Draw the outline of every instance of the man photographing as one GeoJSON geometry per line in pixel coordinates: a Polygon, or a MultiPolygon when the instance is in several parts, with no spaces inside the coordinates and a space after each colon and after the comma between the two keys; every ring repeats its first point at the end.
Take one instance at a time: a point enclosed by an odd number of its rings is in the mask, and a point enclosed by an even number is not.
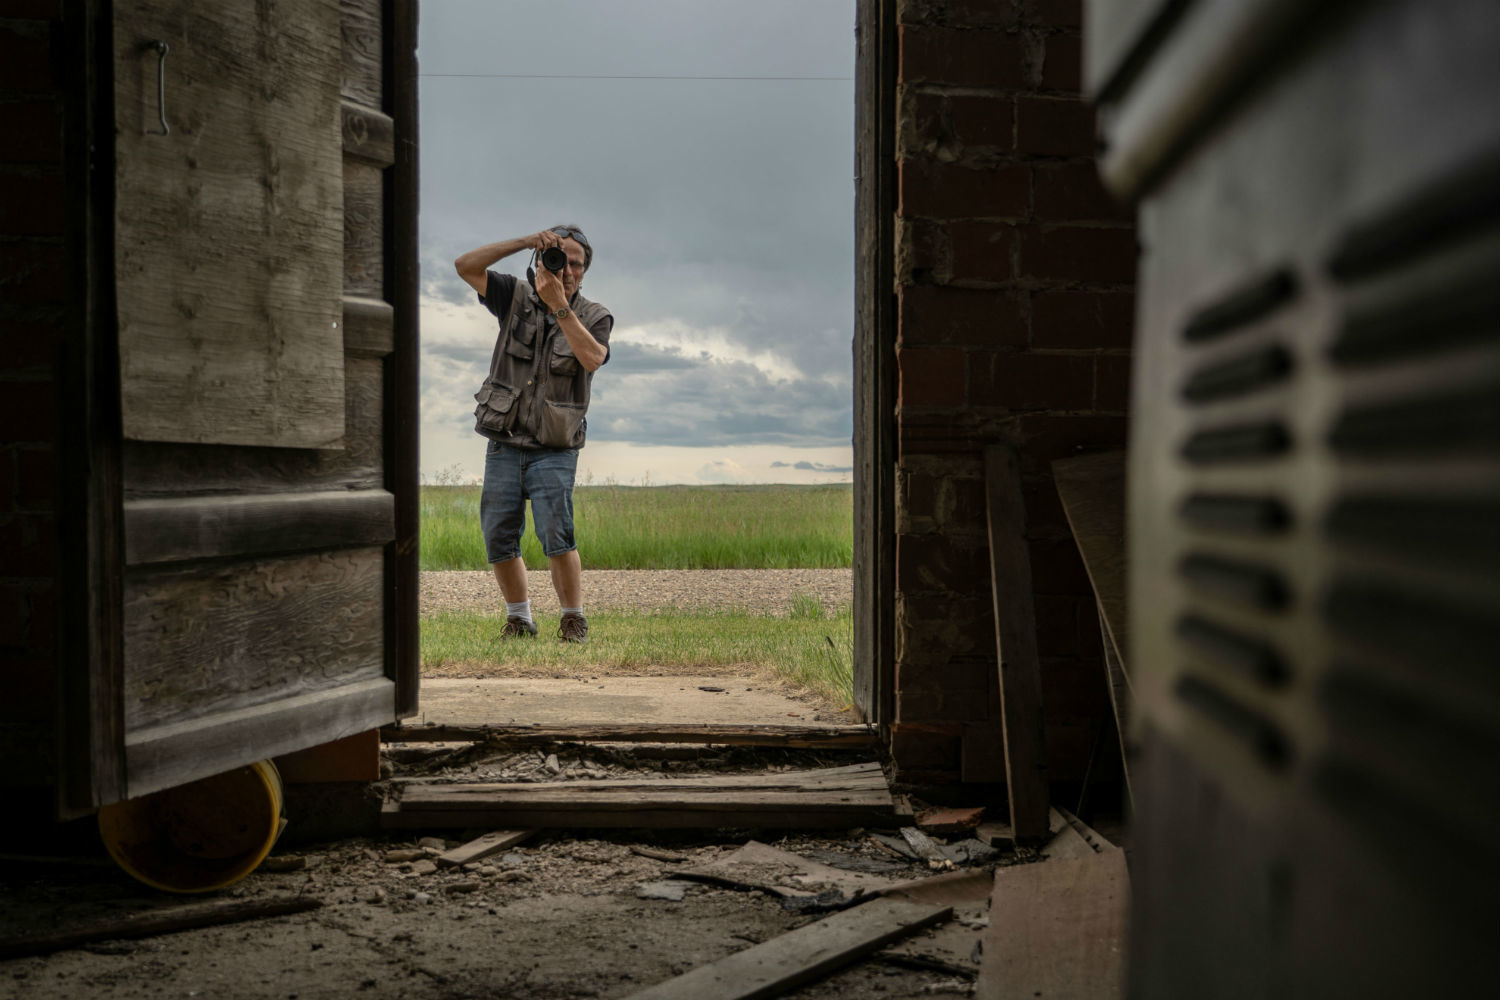
{"type": "Polygon", "coordinates": [[[488,439],[480,513],[488,560],[507,605],[507,621],[500,638],[534,637],[538,630],[531,616],[527,575],[520,551],[527,499],[531,501],[535,533],[549,559],[551,578],[562,609],[558,638],[566,642],[587,642],[588,628],[582,605],[581,564],[574,536],[572,495],[579,449],[584,445],[592,373],[607,361],[613,317],[607,308],[583,297],[578,291],[594,253],[585,235],[576,226],[560,226],[531,235],[482,246],[457,257],[454,267],[500,324],[488,375],[476,396],[476,431],[488,439]],[[534,260],[525,280],[488,270],[491,264],[524,250],[532,251],[534,260]]]}

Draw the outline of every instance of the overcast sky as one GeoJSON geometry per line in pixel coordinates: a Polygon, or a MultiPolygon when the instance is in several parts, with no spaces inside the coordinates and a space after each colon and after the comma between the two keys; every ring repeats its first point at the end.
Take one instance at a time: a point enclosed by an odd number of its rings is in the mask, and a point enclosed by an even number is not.
{"type": "MultiPolygon", "coordinates": [[[[424,0],[421,11],[420,88],[422,323],[422,472],[430,479],[445,469],[480,475],[485,441],[472,431],[473,394],[486,373],[497,325],[453,271],[452,260],[467,249],[566,222],[580,225],[596,250],[582,292],[615,313],[611,360],[595,375],[579,478],[625,482],[847,482],[852,462],[854,0],[424,0]]],[[[523,274],[527,255],[516,255],[495,269],[523,274]]]]}

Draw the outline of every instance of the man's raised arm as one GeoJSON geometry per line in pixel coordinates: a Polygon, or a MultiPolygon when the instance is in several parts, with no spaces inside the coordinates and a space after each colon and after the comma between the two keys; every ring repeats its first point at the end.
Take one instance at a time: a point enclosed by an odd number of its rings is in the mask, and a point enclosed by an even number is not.
{"type": "Polygon", "coordinates": [[[490,266],[502,259],[523,250],[538,250],[560,242],[558,235],[549,231],[485,245],[460,255],[454,262],[455,268],[460,277],[482,296],[487,292],[487,271],[490,266]]]}

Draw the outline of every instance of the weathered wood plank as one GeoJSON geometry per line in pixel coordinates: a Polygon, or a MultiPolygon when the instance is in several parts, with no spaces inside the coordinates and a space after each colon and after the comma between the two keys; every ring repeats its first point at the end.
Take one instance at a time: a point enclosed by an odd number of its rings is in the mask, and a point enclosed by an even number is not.
{"type": "Polygon", "coordinates": [[[126,499],[209,493],[271,493],[322,488],[373,489],[385,486],[383,418],[385,399],[383,366],[381,360],[350,358],[346,360],[346,427],[343,450],[324,450],[176,444],[126,441],[122,449],[126,499]]]}
{"type": "Polygon", "coordinates": [[[811,727],[764,725],[733,726],[683,723],[549,726],[493,725],[424,725],[387,727],[380,733],[384,742],[438,742],[491,741],[522,746],[557,742],[688,743],[727,746],[758,746],[812,749],[861,749],[875,746],[879,736],[873,728],[864,726],[833,726],[811,727]]]}
{"type": "Polygon", "coordinates": [[[440,854],[434,859],[440,867],[453,867],[481,860],[522,842],[536,833],[535,829],[492,831],[464,844],[440,854]]]}
{"type": "Polygon", "coordinates": [[[391,304],[382,300],[351,296],[344,296],[343,303],[344,346],[346,355],[359,358],[383,358],[394,351],[394,312],[391,304]]]}
{"type": "Polygon", "coordinates": [[[379,168],[361,162],[344,162],[343,169],[343,288],[345,294],[379,299],[383,297],[384,275],[384,231],[383,224],[384,176],[379,168]]]}
{"type": "Polygon", "coordinates": [[[384,490],[366,490],[264,495],[236,495],[126,501],[126,563],[131,566],[238,555],[259,555],[325,548],[381,545],[394,537],[394,497],[384,490]]]}
{"type": "Polygon", "coordinates": [[[1017,843],[1028,844],[1046,837],[1048,800],[1040,676],[1024,503],[1022,498],[1018,458],[1014,448],[995,447],[985,451],[985,474],[993,604],[996,624],[1007,787],[1012,828],[1017,843]]]}
{"type": "Polygon", "coordinates": [[[269,5],[203,5],[184,0],[130,0],[116,5],[116,271],[124,435],[129,439],[316,448],[336,447],[344,432],[342,336],[339,331],[341,166],[339,124],[337,11],[319,0],[285,0],[269,5]],[[156,38],[169,44],[165,70],[168,135],[158,134],[158,54],[142,44],[156,38]]]}
{"type": "Polygon", "coordinates": [[[361,160],[380,168],[390,166],[394,160],[394,122],[390,117],[378,111],[346,100],[341,105],[341,128],[344,156],[361,160]]]}
{"type": "Polygon", "coordinates": [[[142,938],[202,927],[217,926],[304,912],[321,907],[323,901],[313,896],[279,896],[251,899],[220,899],[140,912],[126,916],[100,919],[71,928],[0,940],[0,961],[24,956],[47,954],[99,941],[142,938]]]}
{"type": "Polygon", "coordinates": [[[339,36],[341,40],[342,57],[340,63],[342,70],[341,92],[344,97],[370,108],[383,109],[381,56],[382,46],[381,0],[340,0],[339,36]]]}
{"type": "Polygon", "coordinates": [[[1127,645],[1125,521],[1125,454],[1121,450],[1054,461],[1052,467],[1056,487],[1103,616],[1108,638],[1121,662],[1127,645]]]}
{"type": "Polygon", "coordinates": [[[270,757],[274,757],[373,729],[393,715],[394,684],[383,676],[219,714],[212,714],[130,733],[125,744],[130,797],[181,784],[270,757]]]}
{"type": "Polygon", "coordinates": [[[952,906],[936,906],[893,899],[880,899],[840,912],[632,995],[630,1000],[701,1000],[710,996],[719,1000],[750,1000],[778,996],[802,984],[810,982],[889,943],[950,918],[952,906]]]}
{"type": "Polygon", "coordinates": [[[1070,861],[1050,860],[1035,864],[996,869],[989,924],[983,940],[983,956],[975,996],[988,1000],[1031,1000],[1038,995],[1057,1000],[1107,1000],[1123,996],[1124,948],[1129,886],[1124,851],[1112,849],[1070,861]]]}
{"type": "Polygon", "coordinates": [[[267,702],[384,674],[382,550],[371,548],[180,570],[135,570],[127,573],[125,600],[125,717],[129,731],[267,702]]]}

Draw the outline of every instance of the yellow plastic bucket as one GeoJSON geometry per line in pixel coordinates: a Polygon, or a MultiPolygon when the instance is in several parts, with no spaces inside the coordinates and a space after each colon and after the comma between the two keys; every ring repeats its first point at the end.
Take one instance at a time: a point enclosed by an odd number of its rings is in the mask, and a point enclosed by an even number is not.
{"type": "Polygon", "coordinates": [[[269,759],[231,771],[101,808],[98,815],[100,834],[112,858],[135,878],[155,888],[178,893],[206,892],[232,885],[253,871],[270,852],[285,825],[282,783],[277,769],[269,759]]]}

